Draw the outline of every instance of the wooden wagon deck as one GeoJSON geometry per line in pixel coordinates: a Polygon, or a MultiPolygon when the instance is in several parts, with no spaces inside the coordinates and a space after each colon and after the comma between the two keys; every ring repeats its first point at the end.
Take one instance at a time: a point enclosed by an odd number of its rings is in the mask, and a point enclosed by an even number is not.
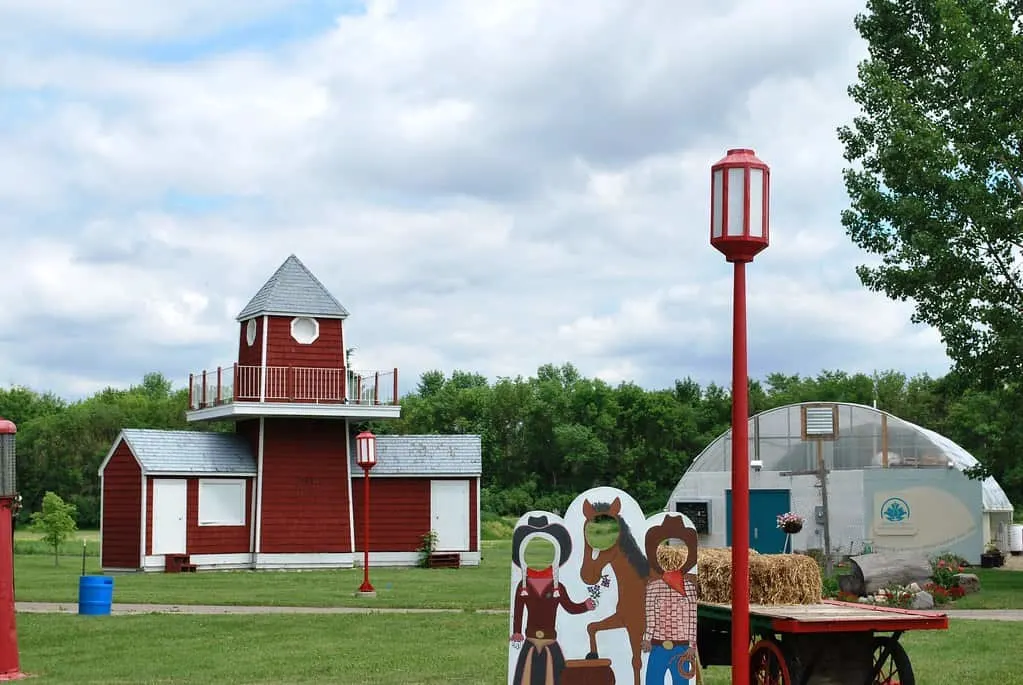
{"type": "MultiPolygon", "coordinates": [[[[938,611],[923,611],[825,600],[812,605],[750,605],[750,629],[756,643],[751,648],[751,673],[761,682],[782,685],[868,685],[893,682],[914,685],[915,680],[908,657],[898,641],[906,630],[946,630],[949,623],[948,614],[938,611]]],[[[731,664],[730,637],[732,621],[732,605],[702,602],[698,604],[698,643],[701,663],[706,666],[731,664]]]]}
{"type": "MultiPolygon", "coordinates": [[[[820,603],[808,605],[750,605],[751,624],[754,628],[769,629],[776,632],[789,633],[854,632],[860,631],[889,632],[912,630],[942,630],[948,628],[948,615],[942,612],[912,610],[825,600],[820,603]]],[[[699,615],[706,618],[731,621],[731,605],[701,602],[699,604],[699,615]]]]}

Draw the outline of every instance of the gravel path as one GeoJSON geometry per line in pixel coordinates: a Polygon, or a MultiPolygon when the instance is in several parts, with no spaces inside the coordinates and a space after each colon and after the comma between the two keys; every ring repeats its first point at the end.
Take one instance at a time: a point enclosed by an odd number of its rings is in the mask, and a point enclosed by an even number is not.
{"type": "MultiPolygon", "coordinates": [[[[425,614],[448,613],[464,613],[461,609],[370,607],[299,607],[275,606],[205,605],[163,604],[136,604],[114,603],[110,612],[115,615],[157,613],[192,614],[208,615],[247,614],[425,614]]],[[[946,610],[947,615],[954,619],[993,620],[1019,622],[1023,621],[1023,610],[946,610]]],[[[78,607],[76,602],[62,603],[16,602],[16,611],[24,613],[77,613],[78,607]]],[[[507,609],[482,609],[472,611],[479,614],[500,615],[509,613],[507,609]]]]}

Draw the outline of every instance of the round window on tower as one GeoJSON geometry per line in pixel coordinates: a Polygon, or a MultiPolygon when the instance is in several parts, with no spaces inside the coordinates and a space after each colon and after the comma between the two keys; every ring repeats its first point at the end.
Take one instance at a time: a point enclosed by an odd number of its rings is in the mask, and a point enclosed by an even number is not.
{"type": "Polygon", "coordinates": [[[293,339],[300,344],[311,344],[318,338],[319,332],[318,320],[307,317],[297,317],[292,320],[291,325],[291,334],[293,339]]]}
{"type": "Polygon", "coordinates": [[[257,334],[257,323],[255,319],[251,319],[247,322],[246,331],[246,341],[248,346],[253,346],[255,342],[257,334]]]}

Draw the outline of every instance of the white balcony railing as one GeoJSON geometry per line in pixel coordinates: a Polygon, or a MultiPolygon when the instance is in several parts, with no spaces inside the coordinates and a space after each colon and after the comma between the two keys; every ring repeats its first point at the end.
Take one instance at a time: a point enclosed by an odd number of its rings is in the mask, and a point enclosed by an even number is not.
{"type": "Polygon", "coordinates": [[[398,403],[398,368],[387,371],[357,371],[353,369],[273,366],[263,367],[236,364],[190,375],[189,407],[193,410],[223,405],[234,402],[341,403],[364,405],[393,405],[398,403]]]}

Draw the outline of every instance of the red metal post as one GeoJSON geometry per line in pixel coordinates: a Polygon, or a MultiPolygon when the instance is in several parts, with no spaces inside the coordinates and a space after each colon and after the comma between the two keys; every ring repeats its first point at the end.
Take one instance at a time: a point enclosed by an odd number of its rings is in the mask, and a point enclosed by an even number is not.
{"type": "Polygon", "coordinates": [[[398,369],[396,366],[393,370],[393,385],[392,404],[397,406],[398,402],[398,369]]]}
{"type": "Polygon", "coordinates": [[[375,372],[373,395],[373,401],[374,405],[379,404],[379,371],[375,372]]]}
{"type": "Polygon", "coordinates": [[[0,681],[17,680],[26,677],[20,670],[15,614],[15,604],[13,570],[13,539],[12,508],[14,504],[14,496],[0,497],[0,681]]]}
{"type": "Polygon", "coordinates": [[[222,369],[219,365],[217,368],[217,393],[215,403],[217,405],[221,404],[223,399],[222,392],[222,369]]]}
{"type": "Polygon", "coordinates": [[[733,574],[732,595],[732,685],[748,685],[750,664],[749,577],[749,471],[748,448],[748,379],[745,262],[737,260],[734,264],[733,307],[732,432],[732,557],[733,574]]]}
{"type": "Polygon", "coordinates": [[[193,404],[194,398],[193,396],[194,392],[194,374],[190,372],[189,377],[188,404],[189,410],[194,408],[193,404]]]}
{"type": "Polygon", "coordinates": [[[364,556],[364,579],[362,584],[359,589],[359,593],[373,593],[375,591],[369,580],[369,559],[370,537],[370,472],[371,466],[363,466],[364,474],[363,518],[364,532],[363,538],[364,556]]]}
{"type": "Polygon", "coordinates": [[[201,405],[204,409],[207,405],[207,373],[205,368],[202,373],[201,405]]]}

